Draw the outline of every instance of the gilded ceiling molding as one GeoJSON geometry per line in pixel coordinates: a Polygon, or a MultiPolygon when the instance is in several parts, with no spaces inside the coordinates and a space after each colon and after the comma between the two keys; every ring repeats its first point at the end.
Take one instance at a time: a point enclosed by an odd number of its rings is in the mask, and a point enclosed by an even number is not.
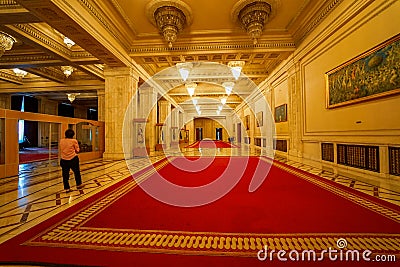
{"type": "Polygon", "coordinates": [[[0,0],[0,9],[22,9],[23,7],[19,5],[16,1],[12,0],[0,0]]]}
{"type": "Polygon", "coordinates": [[[0,70],[0,80],[3,80],[20,85],[22,85],[23,84],[22,79],[21,77],[18,77],[13,74],[7,72],[2,70],[0,70]]]}
{"type": "Polygon", "coordinates": [[[94,61],[100,61],[90,53],[86,51],[71,51],[70,56],[70,57],[74,59],[78,59],[94,61]]]}
{"type": "Polygon", "coordinates": [[[301,27],[301,31],[295,35],[295,42],[296,44],[300,44],[319,24],[338,6],[344,1],[342,0],[331,0],[321,11],[318,15],[314,17],[313,21],[307,25],[303,27],[301,27]]]}
{"type": "Polygon", "coordinates": [[[60,60],[56,59],[52,56],[48,55],[40,55],[24,56],[20,56],[8,55],[0,58],[0,65],[4,65],[4,63],[8,63],[9,62],[13,63],[20,62],[26,62],[26,63],[38,61],[45,62],[43,61],[61,62],[60,60]]]}
{"type": "Polygon", "coordinates": [[[119,13],[122,17],[126,23],[130,28],[131,30],[134,34],[136,36],[138,35],[137,31],[134,29],[136,28],[134,24],[128,17],[125,12],[123,8],[122,9],[118,1],[119,0],[109,0],[119,13]]]}
{"type": "Polygon", "coordinates": [[[22,32],[35,39],[35,41],[46,45],[46,46],[51,48],[55,51],[67,58],[71,57],[71,50],[68,49],[65,45],[55,41],[53,41],[53,39],[48,36],[44,34],[39,30],[34,27],[30,24],[15,24],[9,27],[9,28],[13,30],[15,30],[19,32],[22,32]]]}
{"type": "Polygon", "coordinates": [[[56,68],[42,67],[38,68],[26,68],[27,71],[36,75],[47,78],[54,81],[63,83],[66,81],[66,77],[65,76],[61,70],[56,68]]]}
{"type": "MultiPolygon", "coordinates": [[[[106,20],[102,14],[104,14],[103,12],[99,12],[94,6],[92,1],[86,0],[79,0],[79,3],[95,18],[100,22],[108,32],[109,33],[114,37],[116,41],[120,41],[122,36],[118,36],[117,33],[120,32],[119,30],[114,27],[111,26],[106,20]]],[[[127,44],[122,46],[128,51],[129,49],[129,44],[127,44]]],[[[120,12],[119,15],[123,16],[120,12]]],[[[126,22],[125,18],[123,21],[126,22]]],[[[113,4],[115,7],[114,3],[113,4]]]]}
{"type": "Polygon", "coordinates": [[[256,46],[247,42],[234,42],[212,43],[192,44],[183,44],[177,45],[171,48],[172,49],[168,48],[163,45],[137,45],[131,48],[130,52],[131,54],[150,53],[158,53],[176,51],[176,52],[189,51],[195,52],[198,51],[216,51],[233,50],[237,50],[260,49],[283,49],[287,51],[294,51],[296,47],[293,42],[284,42],[273,41],[269,42],[258,43],[256,46]]]}

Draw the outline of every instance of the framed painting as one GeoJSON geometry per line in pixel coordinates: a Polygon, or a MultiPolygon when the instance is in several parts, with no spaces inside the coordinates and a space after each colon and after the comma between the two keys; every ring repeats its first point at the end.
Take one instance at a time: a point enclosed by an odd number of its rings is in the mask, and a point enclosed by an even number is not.
{"type": "Polygon", "coordinates": [[[333,108],[386,96],[400,93],[400,34],[399,34],[354,58],[330,71],[325,74],[326,84],[326,103],[327,108],[333,108]]]}
{"type": "Polygon", "coordinates": [[[275,107],[275,122],[280,123],[278,122],[283,122],[287,121],[287,104],[285,104],[275,107]]]}
{"type": "Polygon", "coordinates": [[[261,111],[257,113],[256,116],[256,123],[257,127],[262,127],[263,125],[263,112],[261,111]]]}

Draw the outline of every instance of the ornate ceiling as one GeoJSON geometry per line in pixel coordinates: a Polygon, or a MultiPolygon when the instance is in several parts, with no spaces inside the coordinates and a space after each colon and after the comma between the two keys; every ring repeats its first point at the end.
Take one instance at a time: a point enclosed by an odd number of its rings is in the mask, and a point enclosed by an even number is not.
{"type": "MultiPolygon", "coordinates": [[[[151,18],[154,7],[168,3],[182,8],[180,0],[100,0],[0,0],[0,30],[14,37],[17,42],[0,57],[0,93],[26,93],[35,94],[59,101],[68,101],[65,92],[81,91],[85,97],[78,97],[75,103],[92,107],[96,105],[97,91],[104,89],[103,66],[127,66],[135,68],[144,80],[165,69],[183,61],[209,61],[225,64],[233,60],[246,61],[242,72],[256,84],[261,83],[284,60],[290,55],[313,28],[338,4],[341,0],[257,0],[268,3],[271,9],[261,35],[255,43],[240,24],[237,17],[239,13],[238,9],[255,1],[249,0],[226,0],[222,1],[208,0],[182,0],[187,21],[170,47],[151,18]],[[68,78],[64,74],[60,66],[72,66],[75,70],[68,78]],[[16,76],[11,69],[20,68],[29,73],[23,78],[16,76]],[[69,49],[63,41],[65,35],[76,43],[69,49]]],[[[200,82],[196,90],[197,97],[212,95],[217,98],[224,94],[223,88],[211,87],[205,82],[200,82]]],[[[170,91],[170,97],[177,103],[187,100],[187,95],[178,87],[170,91]]],[[[230,100],[232,108],[242,101],[233,94],[230,100]]]]}

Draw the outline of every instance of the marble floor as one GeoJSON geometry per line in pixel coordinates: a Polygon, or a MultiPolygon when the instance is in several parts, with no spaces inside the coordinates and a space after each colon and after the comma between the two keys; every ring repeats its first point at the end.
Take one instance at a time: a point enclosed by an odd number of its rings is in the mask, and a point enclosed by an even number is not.
{"type": "MultiPolygon", "coordinates": [[[[244,148],[200,149],[187,148],[180,151],[155,152],[146,158],[136,158],[128,161],[122,160],[117,161],[97,160],[81,162],[81,171],[84,185],[83,189],[77,189],[72,178],[70,182],[73,191],[67,194],[63,189],[61,171],[57,160],[50,160],[28,164],[21,164],[18,177],[4,178],[0,180],[0,244],[12,237],[81,201],[129,176],[134,173],[167,156],[178,156],[182,155],[191,156],[215,156],[260,155],[271,156],[260,150],[244,148]]],[[[283,157],[275,156],[274,159],[305,171],[355,189],[370,195],[400,206],[400,187],[398,183],[373,183],[369,177],[357,179],[335,174],[304,164],[289,160],[283,157]]]]}

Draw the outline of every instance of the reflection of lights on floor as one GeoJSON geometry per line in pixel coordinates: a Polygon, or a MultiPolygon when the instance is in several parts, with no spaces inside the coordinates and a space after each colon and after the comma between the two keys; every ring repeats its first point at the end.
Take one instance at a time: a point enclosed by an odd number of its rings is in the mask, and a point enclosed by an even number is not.
{"type": "Polygon", "coordinates": [[[19,178],[18,181],[18,196],[20,197],[25,196],[24,187],[24,178],[19,178]]]}

